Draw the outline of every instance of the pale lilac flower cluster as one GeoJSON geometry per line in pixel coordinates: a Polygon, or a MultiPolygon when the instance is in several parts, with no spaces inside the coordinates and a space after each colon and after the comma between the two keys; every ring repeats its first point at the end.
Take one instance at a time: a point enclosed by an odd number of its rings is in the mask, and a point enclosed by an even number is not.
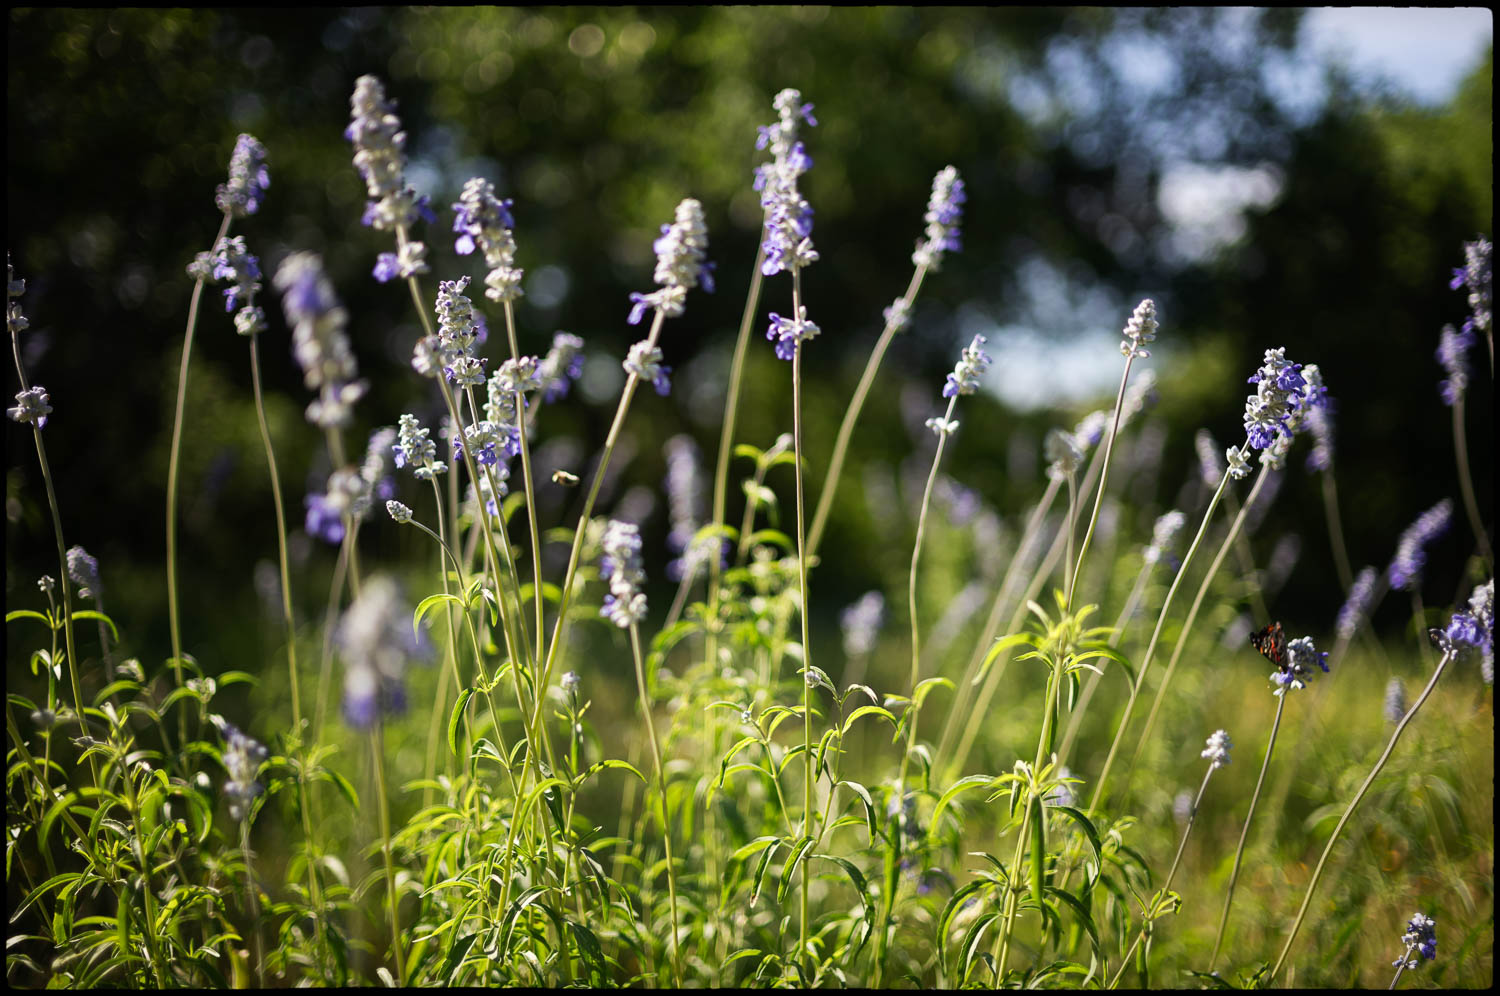
{"type": "Polygon", "coordinates": [[[1207,429],[1199,429],[1195,436],[1195,446],[1199,462],[1200,478],[1207,487],[1215,489],[1223,476],[1225,469],[1220,459],[1218,445],[1207,429]]]}
{"type": "Polygon", "coordinates": [[[1243,419],[1247,437],[1246,447],[1231,447],[1227,452],[1230,474],[1238,480],[1249,474],[1249,450],[1262,450],[1262,462],[1273,469],[1280,469],[1296,433],[1302,429],[1308,412],[1326,402],[1326,391],[1317,365],[1305,366],[1287,361],[1284,348],[1265,350],[1263,366],[1246,382],[1257,384],[1257,391],[1247,398],[1243,419]]]}
{"type": "Polygon", "coordinates": [[[551,403],[567,396],[572,382],[581,376],[583,359],[581,351],[584,344],[580,337],[559,331],[555,333],[552,346],[542,361],[538,373],[542,386],[542,399],[544,403],[551,403]]]}
{"type": "Polygon", "coordinates": [[[1205,750],[1201,752],[1201,756],[1210,760],[1212,769],[1216,769],[1230,763],[1230,751],[1233,745],[1226,731],[1219,729],[1207,739],[1205,750]]]}
{"type": "Polygon", "coordinates": [[[403,599],[399,585],[387,576],[377,575],[364,582],[359,595],[342,615],[335,638],[345,665],[343,712],[348,725],[358,729],[368,729],[383,715],[396,715],[404,712],[406,705],[404,674],[409,660],[425,657],[428,652],[425,642],[419,639],[412,629],[410,611],[403,599]]]}
{"type": "MultiPolygon", "coordinates": [[[[42,386],[35,385],[15,394],[17,405],[7,409],[7,416],[18,423],[34,425],[37,430],[44,428],[49,414],[53,411],[48,394],[42,386]]],[[[7,267],[8,272],[7,291],[8,302],[7,311],[8,329],[13,337],[29,328],[29,323],[16,299],[25,293],[25,281],[16,279],[8,256],[7,267]]]]}
{"type": "Polygon", "coordinates": [[[1098,444],[1110,422],[1110,412],[1101,409],[1092,412],[1082,418],[1074,428],[1072,433],[1075,441],[1081,450],[1086,452],[1098,444]]]}
{"type": "Polygon", "coordinates": [[[802,104],[800,91],[784,88],[772,101],[780,119],[776,124],[760,127],[756,149],[771,149],[773,160],[755,169],[754,189],[761,192],[761,204],[766,214],[762,270],[766,276],[807,266],[818,258],[810,237],[813,225],[813,210],[798,190],[798,178],[813,165],[798,137],[799,119],[815,127],[812,104],[802,104]]]}
{"type": "Polygon", "coordinates": [[[1150,351],[1143,347],[1155,339],[1155,333],[1158,326],[1154,301],[1150,299],[1143,299],[1135,309],[1124,330],[1125,339],[1120,346],[1122,354],[1128,358],[1145,358],[1150,356],[1150,351]]]}
{"type": "Polygon", "coordinates": [[[888,326],[898,333],[906,330],[910,323],[911,311],[911,306],[906,297],[902,296],[895,299],[891,305],[883,310],[882,314],[888,326]]]}
{"type": "MultiPolygon", "coordinates": [[[[680,555],[692,541],[702,518],[704,501],[699,449],[692,437],[685,434],[679,434],[668,439],[664,446],[667,467],[666,488],[671,526],[667,541],[669,548],[680,555]]],[[[669,564],[668,573],[672,580],[680,580],[684,564],[680,561],[674,561],[675,569],[669,564]]]]}
{"type": "Polygon", "coordinates": [[[959,420],[939,416],[926,419],[925,426],[941,438],[954,432],[959,426],[959,420]]]}
{"type": "Polygon", "coordinates": [[[17,402],[16,406],[7,409],[7,416],[18,423],[34,425],[37,430],[44,428],[47,422],[47,416],[53,411],[48,393],[41,385],[36,385],[19,392],[15,396],[17,402]]]}
{"type": "Polygon", "coordinates": [[[1492,258],[1493,244],[1482,237],[1474,241],[1464,243],[1465,267],[1454,269],[1450,287],[1455,290],[1467,286],[1471,314],[1462,327],[1465,333],[1488,333],[1492,325],[1492,291],[1493,285],[1492,258]]]}
{"type": "Polygon", "coordinates": [[[1407,712],[1407,702],[1404,684],[1398,677],[1392,677],[1388,683],[1385,695],[1383,708],[1384,716],[1391,724],[1398,724],[1407,712]]]}
{"type": "Polygon", "coordinates": [[[220,210],[237,218],[256,213],[270,184],[266,148],[250,134],[240,134],[238,138],[229,164],[228,183],[217,186],[216,203],[220,210]]]}
{"type": "Polygon", "coordinates": [[[935,175],[926,213],[926,240],[920,241],[911,259],[915,265],[925,266],[934,271],[939,269],[943,253],[947,251],[961,252],[961,229],[962,206],[966,201],[965,188],[956,168],[949,165],[935,175]]]}
{"type": "Polygon", "coordinates": [[[472,303],[464,293],[470,278],[464,276],[456,281],[440,281],[436,304],[438,327],[435,343],[430,341],[434,337],[424,337],[419,343],[412,365],[425,375],[432,376],[430,364],[435,360],[449,381],[461,387],[476,387],[485,383],[483,361],[475,355],[476,328],[472,303]],[[425,369],[417,365],[419,360],[423,361],[425,369]]]}
{"type": "MultiPolygon", "coordinates": [[[[431,222],[435,220],[425,197],[419,197],[405,182],[406,158],[404,148],[407,136],[394,112],[395,102],[387,101],[382,83],[375,76],[365,75],[358,79],[351,100],[351,121],[343,134],[356,148],[353,162],[366,184],[369,200],[361,222],[380,231],[404,229],[421,217],[431,222]]],[[[383,283],[397,276],[403,279],[427,272],[425,244],[400,238],[398,253],[381,253],[373,274],[383,283]]]]}
{"type": "Polygon", "coordinates": [[[642,340],[633,345],[622,365],[626,372],[635,375],[638,379],[651,382],[657,393],[663,396],[669,394],[671,368],[662,364],[663,356],[660,348],[650,344],[649,340],[642,340]]]}
{"type": "Polygon", "coordinates": [[[646,597],[639,589],[645,578],[641,563],[641,541],[637,525],[610,519],[605,530],[602,543],[603,553],[600,574],[601,579],[609,582],[610,591],[603,600],[600,613],[621,628],[628,628],[645,618],[647,606],[646,597]]]}
{"type": "Polygon", "coordinates": [[[1324,405],[1312,408],[1307,414],[1306,424],[1313,437],[1313,446],[1306,460],[1307,469],[1315,471],[1327,471],[1332,469],[1334,457],[1334,430],[1333,423],[1334,405],[1332,399],[1327,399],[1324,405]]]}
{"type": "Polygon", "coordinates": [[[884,618],[885,601],[880,591],[870,591],[841,612],[840,619],[844,652],[849,659],[868,655],[874,649],[884,618]]]}
{"type": "Polygon", "coordinates": [[[522,297],[521,283],[524,271],[515,267],[516,244],[512,232],[514,221],[510,211],[513,200],[497,198],[491,182],[475,176],[466,182],[459,201],[452,206],[455,212],[453,231],[459,234],[455,241],[455,252],[467,256],[477,248],[482,251],[489,271],[485,279],[487,298],[497,302],[514,301],[522,297]]]}
{"type": "Polygon", "coordinates": [[[1346,643],[1352,639],[1359,625],[1370,610],[1375,592],[1375,587],[1378,574],[1374,568],[1367,566],[1361,570],[1352,583],[1347,597],[1336,618],[1336,633],[1339,640],[1346,643]]]}
{"type": "Polygon", "coordinates": [[[1404,950],[1401,956],[1391,963],[1393,967],[1403,966],[1407,969],[1415,969],[1419,963],[1418,959],[1411,956],[1415,950],[1424,960],[1434,960],[1436,953],[1435,921],[1419,912],[1412,916],[1401,939],[1404,950]]]}
{"type": "Polygon", "coordinates": [[[1482,670],[1487,684],[1493,683],[1494,583],[1493,579],[1475,587],[1470,596],[1467,611],[1454,612],[1445,633],[1450,645],[1456,647],[1462,646],[1479,650],[1482,657],[1482,670]]]}
{"type": "Polygon", "coordinates": [[[230,777],[224,787],[224,793],[229,800],[229,814],[232,820],[241,821],[247,819],[252,802],[263,790],[256,778],[259,768],[268,756],[268,749],[227,722],[223,726],[222,731],[226,746],[221,758],[230,777]]]}
{"type": "Polygon", "coordinates": [[[397,429],[383,426],[373,431],[368,440],[366,454],[358,473],[361,487],[358,495],[351,501],[350,514],[357,519],[365,519],[376,502],[383,502],[393,497],[395,492],[395,481],[392,474],[393,452],[398,436],[397,429]]]}
{"type": "Polygon", "coordinates": [[[404,414],[399,418],[397,441],[391,450],[396,468],[411,467],[413,475],[420,480],[432,479],[446,471],[446,464],[436,460],[437,452],[436,444],[429,438],[429,430],[421,426],[413,414],[404,414]]]}
{"type": "Polygon", "coordinates": [[[29,329],[29,322],[26,318],[17,299],[25,294],[25,281],[15,278],[13,266],[8,254],[7,261],[7,322],[8,332],[13,336],[29,329]]]}
{"type": "Polygon", "coordinates": [[[1155,405],[1159,399],[1156,374],[1154,370],[1146,369],[1128,386],[1121,405],[1121,426],[1126,425],[1137,415],[1155,405]]]}
{"type": "Polygon", "coordinates": [[[292,334],[294,356],[304,372],[304,385],[320,394],[306,409],[307,420],[322,428],[342,428],[349,423],[352,405],[366,392],[367,383],[357,380],[358,370],[346,331],[347,313],[340,304],[324,271],[321,257],[311,252],[299,252],[288,256],[279,266],[273,282],[282,295],[283,310],[292,334]]]}
{"type": "Polygon", "coordinates": [[[391,519],[399,524],[405,524],[411,522],[413,517],[413,512],[411,508],[396,500],[392,499],[386,502],[386,510],[391,519]]]}
{"type": "Polygon", "coordinates": [[[1057,771],[1058,784],[1045,796],[1045,801],[1048,806],[1072,806],[1076,804],[1076,792],[1075,786],[1081,783],[1067,766],[1060,766],[1057,771]]]}
{"type": "Polygon", "coordinates": [[[211,278],[226,281],[230,284],[223,290],[226,312],[233,311],[237,306],[241,309],[234,319],[237,331],[243,335],[255,335],[267,328],[263,310],[254,304],[255,297],[262,288],[260,281],[262,275],[257,258],[249,252],[243,237],[237,236],[219,240],[212,258],[211,278]]]}
{"type": "Polygon", "coordinates": [[[1149,565],[1154,565],[1165,558],[1174,569],[1177,565],[1177,560],[1171,551],[1177,536],[1186,523],[1186,517],[1182,512],[1174,510],[1165,513],[1157,519],[1153,529],[1153,537],[1145,552],[1145,562],[1149,565]]]}
{"type": "Polygon", "coordinates": [[[970,345],[962,350],[960,359],[953,372],[949,374],[942,392],[943,397],[951,398],[956,396],[973,394],[980,386],[980,376],[992,361],[990,356],[982,349],[987,340],[984,335],[975,335],[970,345]]]}
{"type": "Polygon", "coordinates": [[[1475,343],[1475,335],[1467,326],[1461,331],[1455,331],[1451,323],[1441,330],[1439,343],[1435,356],[1447,374],[1447,378],[1440,382],[1439,391],[1444,404],[1450,407],[1463,398],[1468,383],[1468,352],[1475,343]]]}
{"type": "Polygon", "coordinates": [[[80,598],[97,598],[102,590],[97,560],[86,552],[83,547],[76,545],[67,550],[66,557],[68,575],[77,587],[76,591],[80,598]]]}
{"type": "Polygon", "coordinates": [[[1048,430],[1043,443],[1043,455],[1047,463],[1046,474],[1050,479],[1063,481],[1076,472],[1083,458],[1084,451],[1074,434],[1060,428],[1054,427],[1048,430]]]}
{"type": "Polygon", "coordinates": [[[649,294],[633,292],[628,296],[633,305],[627,319],[630,325],[640,324],[649,308],[656,308],[665,318],[678,317],[683,314],[688,290],[701,284],[706,292],[713,292],[712,264],[705,261],[708,242],[708,233],[701,202],[688,198],[680,202],[676,209],[673,223],[661,226],[661,236],[652,244],[657,257],[653,279],[661,289],[649,294]]]}
{"type": "Polygon", "coordinates": [[[1387,571],[1391,587],[1397,590],[1410,591],[1420,584],[1422,570],[1425,565],[1426,555],[1425,547],[1447,531],[1451,522],[1453,505],[1451,500],[1445,498],[1421,515],[1401,536],[1395,553],[1387,571]]]}
{"type": "Polygon", "coordinates": [[[1305,636],[1285,642],[1285,664],[1272,673],[1271,680],[1278,686],[1272,693],[1279,696],[1289,689],[1298,690],[1304,688],[1317,674],[1316,668],[1321,668],[1323,673],[1330,673],[1326,660],[1329,654],[1317,650],[1311,637],[1305,636]]]}
{"type": "Polygon", "coordinates": [[[798,344],[814,339],[821,331],[819,326],[808,319],[806,306],[801,306],[799,318],[785,317],[773,312],[769,314],[770,322],[767,333],[767,339],[775,342],[775,352],[778,358],[788,361],[793,360],[798,344]]]}

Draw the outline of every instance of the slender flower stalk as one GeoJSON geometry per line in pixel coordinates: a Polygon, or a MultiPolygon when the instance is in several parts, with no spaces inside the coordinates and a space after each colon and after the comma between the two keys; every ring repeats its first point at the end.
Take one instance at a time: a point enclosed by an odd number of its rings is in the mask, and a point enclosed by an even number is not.
{"type": "Polygon", "coordinates": [[[688,198],[679,205],[673,222],[655,244],[658,255],[656,281],[662,288],[650,295],[632,294],[632,325],[643,319],[647,305],[655,311],[647,338],[636,344],[625,361],[626,381],[576,528],[558,603],[557,616],[536,687],[533,727],[539,725],[541,704],[545,700],[572,596],[584,534],[632,399],[641,379],[651,380],[660,393],[666,384],[666,370],[661,367],[657,340],[666,318],[683,314],[687,290],[699,285],[713,286],[702,258],[707,246],[707,233],[700,202],[688,198]]]}
{"type": "Polygon", "coordinates": [[[1269,766],[1287,698],[1286,691],[1305,687],[1304,680],[1310,676],[1314,665],[1327,669],[1324,659],[1329,655],[1315,651],[1310,637],[1288,642],[1286,649],[1286,664],[1271,677],[1278,686],[1275,692],[1278,702],[1260,773],[1251,799],[1237,847],[1209,967],[1212,972],[1222,945],[1249,831],[1269,766]]]}
{"type": "Polygon", "coordinates": [[[1124,330],[1125,339],[1119,348],[1127,360],[1118,391],[1112,423],[1105,440],[1105,449],[1100,481],[1091,517],[1066,587],[1065,602],[1070,608],[1075,587],[1093,537],[1108,480],[1109,466],[1115,437],[1119,427],[1131,365],[1136,358],[1147,358],[1151,353],[1144,347],[1155,339],[1155,332],[1158,326],[1154,301],[1148,298],[1141,301],[1135,309],[1124,330]]]}
{"type": "Polygon", "coordinates": [[[682,985],[679,943],[679,926],[675,866],[671,848],[672,823],[668,810],[667,785],[661,748],[655,727],[639,638],[638,624],[646,615],[646,596],[639,589],[646,579],[640,560],[641,542],[636,525],[610,520],[602,543],[604,556],[600,572],[601,579],[609,581],[610,592],[604,599],[601,614],[629,633],[642,718],[647,731],[661,803],[661,828],[666,859],[672,929],[670,943],[674,985],[682,985]]]}
{"type": "MultiPolygon", "coordinates": [[[[1181,840],[1172,864],[1162,886],[1157,895],[1166,899],[1180,862],[1203,796],[1213,772],[1230,762],[1229,753],[1233,746],[1225,730],[1218,730],[1208,738],[1206,749],[1200,755],[1210,760],[1209,767],[1188,812],[1181,840]]],[[[1107,988],[1116,988],[1136,949],[1147,936],[1150,929],[1151,919],[1148,914],[1146,922],[1121,961],[1119,969],[1107,988]]]]}
{"type": "Polygon", "coordinates": [[[1408,712],[1396,726],[1385,749],[1339,819],[1309,880],[1306,893],[1279,955],[1265,980],[1268,986],[1279,976],[1302,924],[1328,859],[1344,828],[1391,756],[1402,734],[1430,695],[1444,671],[1458,653],[1458,645],[1448,643],[1427,684],[1408,712]]]}
{"type": "Polygon", "coordinates": [[[944,252],[961,250],[960,229],[962,206],[966,201],[965,185],[952,165],[935,175],[925,219],[927,223],[926,238],[920,241],[913,255],[914,273],[905,292],[884,311],[885,325],[868,360],[840,426],[808,535],[810,556],[816,556],[838,486],[853,431],[884,356],[893,338],[908,327],[917,295],[927,273],[940,269],[944,252]]]}
{"type": "MultiPolygon", "coordinates": [[[[39,464],[48,500],[59,566],[59,582],[62,592],[62,617],[70,681],[76,714],[80,723],[86,723],[74,632],[71,581],[59,506],[42,435],[42,431],[52,410],[47,393],[42,387],[28,384],[19,346],[19,333],[30,327],[17,300],[24,294],[25,281],[16,279],[8,257],[7,292],[7,323],[10,334],[16,371],[22,390],[17,396],[18,406],[6,410],[13,421],[31,426],[39,464]]],[[[90,769],[97,787],[100,773],[91,754],[90,769]]],[[[183,713],[179,711],[179,722],[184,723],[183,713]]]]}
{"type": "Polygon", "coordinates": [[[1419,953],[1424,960],[1434,960],[1436,955],[1435,921],[1419,912],[1413,915],[1401,940],[1404,949],[1402,953],[1392,964],[1397,970],[1388,989],[1395,990],[1403,971],[1417,968],[1420,962],[1412,954],[1419,953]]]}

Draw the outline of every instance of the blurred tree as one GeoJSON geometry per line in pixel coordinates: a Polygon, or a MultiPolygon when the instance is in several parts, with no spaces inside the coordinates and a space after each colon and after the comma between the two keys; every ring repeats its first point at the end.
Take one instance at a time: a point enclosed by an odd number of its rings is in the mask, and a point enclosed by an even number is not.
{"type": "MultiPolygon", "coordinates": [[[[1452,480],[1430,356],[1438,325],[1461,317],[1462,298],[1445,288],[1462,239],[1489,225],[1489,68],[1444,112],[1394,111],[1338,90],[1319,117],[1304,124],[1276,101],[1264,67],[1293,59],[1299,12],[1212,9],[563,8],[185,10],[11,10],[8,43],[8,242],[27,285],[25,362],[59,409],[49,426],[69,541],[90,546],[106,570],[139,581],[116,603],[144,654],[164,655],[162,496],[177,362],[190,285],[182,268],[215,232],[213,197],[238,131],[254,132],[270,150],[273,186],[263,212],[237,226],[269,274],[289,250],[320,250],[350,311],[362,369],[375,388],[357,411],[364,427],[391,423],[427,393],[406,367],[416,323],[404,287],[375,284],[368,272],[388,240],[358,224],[364,194],[342,135],[354,78],[369,71],[384,78],[408,130],[413,182],[440,211],[427,231],[435,278],[473,269],[452,254],[447,210],[468,176],[482,173],[513,198],[528,293],[519,311],[524,349],[542,350],[556,327],[584,335],[591,351],[620,356],[632,338],[625,294],[650,286],[650,240],[683,195],[706,203],[720,293],[696,301],[663,339],[669,364],[694,370],[671,399],[643,403],[631,427],[641,454],[629,474],[653,484],[662,477],[661,440],[687,427],[711,453],[721,379],[754,255],[760,209],[750,185],[756,125],[770,121],[773,93],[792,85],[817,106],[805,192],[816,209],[821,262],[807,273],[807,301],[827,334],[809,352],[808,438],[819,461],[878,328],[880,310],[904,287],[932,173],[952,162],[969,185],[963,250],[932,278],[883,375],[883,396],[895,399],[904,374],[933,396],[969,326],[1023,321],[1050,337],[1072,336],[1093,318],[1068,296],[1039,304],[1022,277],[1041,259],[1073,288],[1100,289],[1118,324],[1147,292],[1163,304],[1166,412],[1172,420],[1168,473],[1184,473],[1193,428],[1209,420],[1226,440],[1237,426],[1241,380],[1265,346],[1286,343],[1299,360],[1321,362],[1343,407],[1341,476],[1357,558],[1378,560],[1408,518],[1427,505],[1425,480],[1452,480]],[[1246,239],[1215,257],[1183,258],[1158,197],[1165,172],[1180,163],[1272,171],[1283,179],[1281,201],[1252,220],[1246,239]],[[1190,384],[1172,373],[1177,363],[1217,377],[1190,384]]],[[[252,613],[251,567],[270,550],[264,471],[251,434],[244,346],[212,307],[200,319],[184,459],[185,641],[195,647],[230,606],[252,613]]],[[[321,482],[320,443],[299,417],[306,398],[273,300],[263,356],[289,504],[299,507],[298,481],[321,482]]],[[[1007,479],[1006,441],[1014,428],[1037,435],[1057,414],[1010,415],[978,398],[966,421],[994,429],[960,436],[950,470],[1010,514],[1035,482],[1007,479]]],[[[8,597],[23,597],[52,556],[45,521],[24,514],[39,495],[29,442],[8,423],[8,597]]],[[[846,477],[830,541],[849,551],[879,549],[858,480],[865,461],[901,462],[912,448],[896,404],[873,405],[846,477]]],[[[786,367],[756,350],[740,437],[764,445],[788,427],[786,367]]],[[[821,572],[829,610],[868,587],[875,563],[852,553],[821,572]]],[[[556,430],[601,440],[612,401],[558,412],[556,430]]],[[[1287,595],[1320,588],[1305,610],[1328,614],[1338,597],[1322,562],[1298,572],[1287,595]]],[[[1319,520],[1311,498],[1287,496],[1304,529],[1319,520]]],[[[762,310],[777,308],[788,292],[772,282],[762,310]]],[[[646,535],[659,551],[664,525],[646,535]]]]}

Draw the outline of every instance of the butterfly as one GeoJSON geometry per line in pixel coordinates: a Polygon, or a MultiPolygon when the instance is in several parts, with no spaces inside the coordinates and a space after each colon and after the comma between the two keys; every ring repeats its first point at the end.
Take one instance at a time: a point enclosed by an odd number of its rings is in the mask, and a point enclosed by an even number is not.
{"type": "Polygon", "coordinates": [[[1280,622],[1274,622],[1257,631],[1250,634],[1249,638],[1252,645],[1265,657],[1279,668],[1285,670],[1287,663],[1286,647],[1287,643],[1284,631],[1280,622]]]}

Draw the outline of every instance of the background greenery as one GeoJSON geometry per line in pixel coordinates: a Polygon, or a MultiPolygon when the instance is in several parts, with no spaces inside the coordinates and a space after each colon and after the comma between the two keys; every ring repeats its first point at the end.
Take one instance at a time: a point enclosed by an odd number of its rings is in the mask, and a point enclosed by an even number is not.
{"type": "MultiPolygon", "coordinates": [[[[1464,297],[1446,286],[1464,240],[1492,231],[1492,53],[1446,107],[1424,110],[1325,76],[1326,101],[1298,112],[1275,101],[1262,68],[1294,51],[1299,15],[1289,9],[1241,15],[1219,10],[737,8],[11,11],[8,24],[7,244],[27,287],[24,362],[57,407],[47,429],[67,537],[97,555],[128,652],[156,662],[168,654],[162,551],[167,449],[189,283],[183,266],[211,240],[219,218],[211,200],[240,130],[269,147],[273,185],[262,212],[238,226],[268,273],[294,249],[320,250],[347,306],[362,372],[374,386],[356,415],[368,429],[413,408],[430,423],[427,385],[406,370],[416,326],[405,287],[375,284],[368,271],[390,239],[358,225],[364,194],[342,135],[354,78],[374,72],[400,103],[416,185],[439,208],[440,222],[425,232],[436,277],[457,276],[446,215],[467,176],[485,175],[516,201],[517,239],[531,282],[518,310],[523,349],[541,353],[557,328],[586,338],[598,403],[549,409],[554,464],[582,473],[608,426],[620,358],[637,333],[623,324],[627,292],[650,287],[650,239],[683,195],[704,201],[721,288],[669,327],[662,346],[679,376],[671,397],[640,396],[606,513],[632,485],[660,486],[665,438],[686,430],[713,457],[725,373],[758,235],[753,139],[778,89],[794,85],[817,107],[805,193],[815,208],[821,262],[806,274],[806,296],[825,335],[808,350],[807,435],[813,468],[821,468],[885,307],[904,287],[932,173],[952,162],[968,185],[963,247],[924,288],[911,330],[896,342],[861,426],[814,584],[814,646],[837,647],[835,611],[871,587],[901,591],[915,513],[863,485],[926,446],[906,395],[934,407],[942,376],[977,323],[1030,324],[1059,344],[1080,331],[1077,310],[1034,313],[1022,276],[1041,261],[1065,275],[1064,307],[1102,295],[1121,327],[1135,301],[1153,295],[1160,310],[1160,468],[1129,492],[1129,535],[1140,537],[1155,513],[1193,498],[1193,432],[1206,425],[1224,445],[1237,438],[1245,379],[1269,345],[1321,366],[1339,407],[1339,484],[1352,561],[1384,566],[1407,522],[1455,489],[1449,412],[1437,401],[1437,329],[1464,316],[1464,297]],[[1164,172],[1180,161],[1275,170],[1282,197],[1248,213],[1245,237],[1199,262],[1181,259],[1156,195],[1164,172]],[[1140,87],[1116,58],[1125,41],[1166,64],[1165,83],[1140,87]]],[[[280,641],[253,583],[257,563],[275,557],[243,343],[212,307],[197,338],[183,457],[184,643],[212,672],[260,668],[280,641]]],[[[969,398],[945,471],[998,511],[1013,534],[1037,483],[1036,440],[1107,399],[1062,412],[1011,413],[992,397],[969,398]]],[[[1320,491],[1298,456],[1252,544],[1263,564],[1278,537],[1301,531],[1302,557],[1269,608],[1293,631],[1329,640],[1341,593],[1323,530],[1320,491]]],[[[6,606],[33,605],[37,575],[56,570],[30,435],[7,421],[6,606]]],[[[291,507],[324,480],[320,441],[300,415],[307,399],[273,301],[263,355],[271,423],[291,507]]],[[[752,352],[738,438],[764,446],[790,427],[788,373],[759,342],[752,352]]],[[[1474,910],[1492,911],[1492,868],[1468,815],[1436,809],[1438,836],[1463,854],[1443,867],[1479,892],[1474,910]]],[[[1429,553],[1427,604],[1447,607],[1467,591],[1468,530],[1459,522],[1429,553]]],[[[1493,508],[1492,380],[1480,375],[1471,389],[1469,431],[1480,508],[1493,508]]],[[[957,530],[930,543],[933,619],[975,571],[957,530]]],[[[333,551],[299,540],[301,614],[318,621],[333,551]]],[[[375,522],[363,534],[372,563],[427,556],[420,536],[375,522]]],[[[1235,649],[1238,675],[1178,689],[1243,701],[1235,680],[1259,688],[1264,676],[1235,649]]],[[[1389,598],[1376,625],[1397,647],[1411,648],[1408,605],[1389,598]]],[[[664,576],[665,502],[643,526],[652,578],[664,576]]],[[[1349,708],[1373,712],[1390,665],[1381,661],[1349,693],[1349,708]]],[[[1458,765],[1448,786],[1459,801],[1482,797],[1484,766],[1458,765]]],[[[571,492],[541,493],[543,527],[572,522],[571,492]]],[[[1379,727],[1349,735],[1348,758],[1367,757],[1379,727]]],[[[894,679],[904,667],[899,646],[875,665],[894,679]]],[[[25,659],[25,636],[7,633],[7,661],[25,659]]],[[[787,293],[773,283],[761,310],[776,310],[787,293]]],[[[1188,743],[1213,719],[1178,723],[1188,743]]],[[[1395,936],[1406,906],[1379,914],[1395,936]]],[[[1367,819],[1397,819],[1392,810],[1369,801],[1367,819]]],[[[1300,856],[1287,854],[1280,871],[1295,881],[1300,856]]],[[[652,592],[658,618],[671,596],[665,585],[652,592]]],[[[256,711],[275,704],[275,670],[256,711]]],[[[1492,731],[1488,708],[1470,720],[1492,731]]]]}

